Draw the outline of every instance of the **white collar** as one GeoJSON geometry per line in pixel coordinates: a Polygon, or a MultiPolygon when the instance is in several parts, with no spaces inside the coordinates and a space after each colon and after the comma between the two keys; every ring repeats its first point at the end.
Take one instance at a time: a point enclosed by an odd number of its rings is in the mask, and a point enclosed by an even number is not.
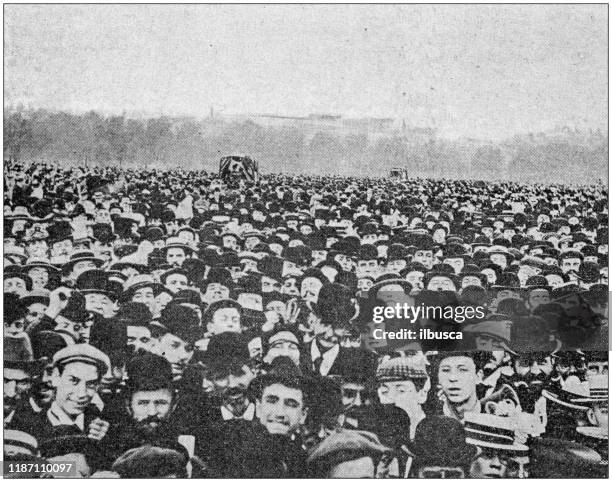
{"type": "Polygon", "coordinates": [[[221,408],[221,414],[224,421],[235,419],[243,419],[248,421],[252,421],[254,417],[255,413],[255,405],[251,402],[245,411],[242,416],[236,416],[228,409],[222,405],[221,408]]]}
{"type": "Polygon", "coordinates": [[[47,416],[52,426],[69,425],[67,426],[73,425],[77,427],[82,431],[84,431],[84,418],[85,418],[83,413],[80,414],[74,419],[71,417],[54,401],[51,406],[47,412],[47,416]]]}

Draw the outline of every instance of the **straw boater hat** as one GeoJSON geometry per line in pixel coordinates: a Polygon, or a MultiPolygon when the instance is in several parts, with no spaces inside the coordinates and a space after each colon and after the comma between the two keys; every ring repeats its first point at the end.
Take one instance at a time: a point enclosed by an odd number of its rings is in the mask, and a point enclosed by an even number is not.
{"type": "Polygon", "coordinates": [[[565,382],[562,388],[558,391],[554,392],[549,389],[542,390],[542,396],[552,402],[571,409],[581,411],[587,411],[589,407],[588,403],[585,403],[585,400],[590,400],[590,394],[588,382],[581,382],[576,376],[570,376],[565,382]]]}
{"type": "Polygon", "coordinates": [[[512,418],[480,413],[469,412],[465,414],[464,421],[467,443],[473,445],[483,448],[489,448],[502,451],[515,453],[519,455],[528,451],[527,445],[518,442],[516,434],[517,428],[516,421],[512,418]]]}

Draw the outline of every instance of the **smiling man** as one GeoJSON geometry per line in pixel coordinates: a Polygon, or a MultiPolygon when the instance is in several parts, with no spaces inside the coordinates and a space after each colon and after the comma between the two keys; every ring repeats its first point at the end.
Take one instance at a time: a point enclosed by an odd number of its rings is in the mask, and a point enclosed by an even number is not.
{"type": "Polygon", "coordinates": [[[91,345],[81,343],[66,347],[56,352],[53,358],[53,371],[51,383],[55,390],[55,398],[48,410],[44,410],[24,423],[24,427],[14,427],[33,435],[37,440],[41,441],[52,437],[55,428],[59,426],[72,425],[77,427],[81,433],[99,441],[106,435],[110,424],[105,420],[99,408],[93,403],[102,377],[110,368],[110,362],[107,355],[91,345]]]}

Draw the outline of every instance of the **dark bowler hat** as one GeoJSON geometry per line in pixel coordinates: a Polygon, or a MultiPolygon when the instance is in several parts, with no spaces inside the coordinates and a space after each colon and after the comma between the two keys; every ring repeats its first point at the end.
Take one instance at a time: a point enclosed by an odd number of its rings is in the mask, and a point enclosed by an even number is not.
{"type": "Polygon", "coordinates": [[[98,269],[91,269],[80,274],[77,278],[75,288],[85,295],[88,294],[101,294],[111,298],[116,298],[116,293],[111,288],[109,284],[108,275],[106,271],[98,269]]]}
{"type": "Polygon", "coordinates": [[[148,326],[152,319],[152,315],[150,310],[145,304],[136,302],[125,302],[120,305],[119,309],[114,318],[124,323],[128,326],[148,326]]]}
{"type": "Polygon", "coordinates": [[[594,450],[584,445],[571,441],[552,438],[541,438],[537,437],[531,442],[530,469],[530,477],[539,478],[599,478],[606,477],[608,465],[602,462],[601,456],[594,450]]]}
{"type": "Polygon", "coordinates": [[[47,363],[47,359],[42,358],[35,360],[33,355],[33,351],[30,343],[28,337],[9,337],[5,336],[3,339],[4,347],[4,368],[21,369],[34,375],[38,374],[47,363]]]}
{"type": "Polygon", "coordinates": [[[520,281],[517,275],[512,272],[504,271],[497,277],[496,284],[492,286],[492,289],[499,290],[509,290],[520,289],[520,281]]]}
{"type": "Polygon", "coordinates": [[[150,287],[153,291],[155,297],[165,289],[162,284],[155,281],[152,275],[145,274],[141,274],[132,277],[126,281],[123,287],[123,292],[121,296],[121,300],[130,300],[134,293],[141,288],[150,287]]]}
{"type": "Polygon", "coordinates": [[[207,349],[201,358],[204,363],[207,367],[216,369],[223,368],[231,369],[233,367],[241,367],[249,362],[250,357],[247,338],[243,334],[230,332],[224,332],[212,336],[208,344],[207,349]]]}
{"type": "Polygon", "coordinates": [[[165,388],[169,390],[173,388],[172,382],[173,378],[171,365],[164,357],[151,353],[142,353],[131,358],[126,367],[128,377],[127,386],[132,392],[139,391],[152,391],[165,388]]]}
{"type": "Polygon", "coordinates": [[[77,291],[72,291],[67,304],[60,312],[59,315],[75,323],[84,323],[90,320],[91,316],[86,309],[86,301],[84,295],[77,291]]]}
{"type": "Polygon", "coordinates": [[[453,418],[444,416],[432,416],[424,419],[417,425],[414,440],[410,445],[408,449],[415,459],[415,463],[419,466],[436,466],[440,467],[457,466],[469,466],[477,457],[480,452],[478,448],[467,443],[465,430],[461,422],[453,418]]]}
{"type": "Polygon", "coordinates": [[[54,331],[42,330],[44,331],[35,332],[32,336],[32,347],[34,355],[38,359],[43,358],[47,358],[48,360],[52,360],[55,353],[67,346],[66,340],[58,333],[54,331]]]}
{"type": "Polygon", "coordinates": [[[151,324],[152,328],[156,327],[163,333],[169,333],[176,336],[188,344],[192,344],[203,337],[202,330],[199,325],[199,320],[194,310],[171,302],[162,312],[159,320],[151,324]]]}

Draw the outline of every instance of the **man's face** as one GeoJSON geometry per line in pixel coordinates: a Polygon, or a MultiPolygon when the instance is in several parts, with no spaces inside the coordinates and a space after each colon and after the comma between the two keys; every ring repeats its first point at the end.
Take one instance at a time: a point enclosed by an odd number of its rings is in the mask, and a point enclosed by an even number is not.
{"type": "Polygon", "coordinates": [[[548,291],[544,289],[535,289],[530,291],[528,300],[529,306],[533,309],[542,304],[546,304],[550,302],[550,295],[548,291]]]}
{"type": "Polygon", "coordinates": [[[412,380],[403,380],[399,381],[382,382],[378,390],[378,394],[381,404],[390,404],[398,407],[404,409],[424,403],[427,394],[426,390],[417,391],[417,390],[412,380]]]}
{"type": "Polygon", "coordinates": [[[387,264],[387,271],[390,272],[398,274],[405,268],[407,264],[405,260],[403,259],[396,259],[389,261],[387,264]]]}
{"type": "Polygon", "coordinates": [[[607,285],[608,283],[608,279],[609,269],[608,267],[604,267],[600,269],[600,282],[607,285]]]}
{"type": "Polygon", "coordinates": [[[534,357],[522,356],[515,360],[514,365],[514,370],[517,376],[529,384],[529,388],[533,389],[535,394],[539,394],[545,380],[550,376],[553,371],[554,366],[550,356],[542,357],[534,357]]]}
{"type": "Polygon", "coordinates": [[[23,333],[25,329],[25,322],[23,318],[19,318],[19,319],[11,321],[4,320],[4,337],[19,337],[21,333],[23,333]]]}
{"type": "Polygon", "coordinates": [[[241,260],[242,270],[244,272],[256,272],[257,270],[257,260],[245,258],[241,260]]]}
{"type": "Polygon", "coordinates": [[[143,432],[148,434],[156,432],[160,426],[168,417],[171,412],[173,397],[171,390],[167,388],[150,391],[138,391],[133,394],[130,400],[130,411],[132,418],[136,424],[137,428],[143,432]]]}
{"type": "Polygon", "coordinates": [[[321,281],[317,278],[311,277],[307,277],[302,281],[300,293],[301,296],[304,301],[309,301],[315,303],[319,300],[318,299],[319,293],[323,285],[321,281]]]}
{"type": "Polygon", "coordinates": [[[376,275],[378,271],[378,262],[375,258],[371,260],[357,260],[357,275],[359,276],[372,275],[376,275]]]}
{"type": "Polygon", "coordinates": [[[591,411],[588,415],[590,420],[593,425],[607,430],[609,426],[609,415],[608,413],[609,409],[609,405],[608,401],[601,401],[593,404],[591,411]]]}
{"type": "Polygon", "coordinates": [[[89,293],[85,295],[86,303],[86,307],[87,311],[98,313],[106,318],[111,318],[114,313],[114,304],[111,299],[107,296],[103,294],[99,293],[89,293]]]}
{"type": "Polygon", "coordinates": [[[186,366],[193,356],[194,350],[193,346],[187,343],[177,336],[170,333],[166,333],[161,337],[156,345],[156,351],[168,361],[171,365],[173,376],[175,380],[180,378],[186,366]]]}
{"type": "Polygon", "coordinates": [[[490,255],[490,258],[491,262],[499,266],[504,270],[507,266],[507,259],[505,255],[501,253],[494,253],[490,255]]]}
{"type": "Polygon", "coordinates": [[[32,285],[33,289],[44,289],[49,280],[49,276],[48,272],[45,268],[41,267],[34,267],[29,270],[27,274],[32,280],[32,285]]]}
{"type": "Polygon", "coordinates": [[[279,383],[276,383],[264,388],[262,393],[261,400],[257,400],[256,407],[256,413],[261,423],[265,426],[269,433],[286,435],[291,432],[295,431],[299,426],[305,422],[307,411],[304,405],[303,394],[301,390],[288,387],[279,383]]]}
{"type": "Polygon", "coordinates": [[[423,287],[423,283],[424,273],[421,271],[412,271],[408,273],[407,272],[405,279],[416,289],[422,289],[423,287]]]}
{"type": "Polygon", "coordinates": [[[154,311],[155,298],[153,288],[149,287],[144,287],[135,291],[132,297],[132,301],[144,304],[148,307],[152,314],[154,311]]]}
{"type": "Polygon", "coordinates": [[[220,283],[213,283],[208,283],[204,297],[208,303],[212,303],[212,302],[229,298],[230,292],[229,288],[220,283]]]}
{"type": "Polygon", "coordinates": [[[445,230],[441,229],[436,229],[433,234],[433,241],[439,244],[444,244],[445,242],[446,233],[445,230]]]}
{"type": "Polygon", "coordinates": [[[188,281],[187,277],[183,274],[179,273],[175,273],[166,277],[165,283],[165,287],[173,293],[175,294],[182,290],[187,289],[188,285],[188,281]]]}
{"type": "Polygon", "coordinates": [[[249,405],[249,401],[247,395],[248,386],[255,376],[252,370],[246,365],[232,367],[228,369],[218,370],[213,370],[210,376],[213,388],[215,392],[220,398],[223,405],[231,411],[236,416],[241,416],[249,405]]]}
{"type": "Polygon", "coordinates": [[[225,236],[222,238],[223,246],[224,248],[229,249],[235,251],[237,251],[237,241],[235,237],[233,236],[225,236]]]}
{"type": "Polygon", "coordinates": [[[8,415],[15,409],[18,402],[25,400],[28,398],[32,384],[30,375],[24,369],[9,368],[5,367],[3,368],[4,384],[4,417],[8,415]]]}
{"type": "Polygon", "coordinates": [[[181,241],[182,242],[186,244],[190,244],[194,242],[194,234],[191,232],[186,230],[182,230],[184,231],[179,232],[177,236],[181,241]]]}
{"type": "Polygon", "coordinates": [[[249,237],[245,240],[244,245],[244,249],[247,251],[252,251],[259,242],[259,239],[256,237],[249,237]]]}
{"type": "Polygon", "coordinates": [[[281,288],[281,293],[286,294],[298,296],[300,295],[300,291],[297,286],[297,281],[295,278],[291,277],[285,279],[281,288]]]}
{"type": "Polygon", "coordinates": [[[264,293],[269,292],[280,291],[280,283],[276,280],[267,276],[262,276],[261,282],[262,292],[264,293]]]}
{"type": "Polygon", "coordinates": [[[26,252],[29,257],[36,257],[45,258],[47,254],[48,247],[46,241],[42,240],[36,240],[38,241],[33,241],[29,243],[26,247],[26,252]]]}
{"type": "Polygon", "coordinates": [[[477,286],[482,287],[482,282],[480,278],[476,276],[471,276],[467,275],[469,276],[464,276],[462,279],[462,288],[464,288],[468,286],[477,286]]]}
{"type": "Polygon", "coordinates": [[[362,240],[361,244],[363,245],[370,244],[375,244],[378,239],[378,238],[377,234],[365,234],[362,238],[362,240]]]}
{"type": "Polygon", "coordinates": [[[39,303],[33,303],[27,306],[27,312],[25,318],[26,324],[28,326],[42,319],[42,315],[43,316],[47,307],[45,304],[39,303]]]}
{"type": "Polygon", "coordinates": [[[58,368],[54,369],[53,384],[56,389],[56,394],[55,401],[68,415],[75,416],[79,415],[85,411],[86,407],[90,404],[92,399],[97,392],[100,378],[97,367],[88,363],[78,362],[73,362],[66,365],[60,376],[58,368]]]}
{"type": "Polygon", "coordinates": [[[174,247],[168,249],[166,255],[166,260],[167,264],[177,266],[182,266],[182,265],[186,258],[186,253],[182,248],[174,247]]]}
{"type": "Polygon", "coordinates": [[[446,277],[442,276],[433,276],[430,280],[428,284],[427,289],[433,291],[456,291],[456,288],[452,280],[446,277]]]}
{"type": "Polygon", "coordinates": [[[327,251],[323,250],[313,250],[312,252],[312,256],[313,260],[312,265],[316,265],[321,262],[326,260],[327,255],[327,251]]]}
{"type": "Polygon", "coordinates": [[[495,337],[490,336],[484,333],[476,335],[475,342],[476,350],[482,351],[495,352],[503,351],[505,348],[504,344],[500,340],[495,337]]]}
{"type": "Polygon", "coordinates": [[[207,328],[209,333],[213,334],[219,334],[225,332],[232,332],[241,333],[241,318],[238,309],[233,307],[225,307],[217,310],[213,315],[212,322],[209,322],[207,328]]]}
{"type": "Polygon", "coordinates": [[[438,370],[438,379],[443,391],[445,395],[452,404],[461,404],[476,396],[476,386],[477,380],[476,368],[473,360],[466,356],[452,356],[442,360],[438,370]]]}
{"type": "Polygon", "coordinates": [[[142,350],[149,351],[153,348],[153,340],[149,328],[144,326],[128,325],[127,328],[127,342],[128,346],[132,347],[134,351],[142,350]]]}
{"type": "Polygon", "coordinates": [[[472,464],[470,470],[470,474],[472,478],[503,478],[507,477],[508,465],[510,461],[509,457],[504,455],[500,452],[493,449],[484,448],[481,454],[472,464]]]}
{"type": "Polygon", "coordinates": [[[75,263],[72,270],[72,277],[75,279],[82,273],[89,270],[95,269],[97,268],[96,263],[90,260],[84,260],[75,263]]]}
{"type": "Polygon", "coordinates": [[[464,266],[464,259],[462,258],[456,257],[458,258],[445,258],[444,263],[448,264],[454,268],[455,274],[459,274],[459,273],[462,269],[464,266]]]}
{"type": "Polygon", "coordinates": [[[373,285],[373,281],[371,279],[367,278],[362,278],[358,279],[358,289],[363,292],[368,292],[372,285],[373,285]]]}
{"type": "Polygon", "coordinates": [[[68,256],[72,253],[73,249],[73,242],[69,238],[64,240],[53,243],[51,250],[51,257],[57,257],[68,256]]]}
{"type": "Polygon", "coordinates": [[[413,260],[422,264],[427,268],[430,269],[433,267],[434,257],[432,250],[417,250],[414,255],[413,260]]]}
{"type": "Polygon", "coordinates": [[[281,332],[276,334],[270,339],[268,352],[266,354],[264,358],[264,362],[271,363],[276,358],[280,356],[285,356],[291,359],[297,367],[300,365],[300,357],[299,342],[293,333],[289,332],[281,332]]]}
{"type": "Polygon", "coordinates": [[[14,293],[20,296],[27,294],[26,284],[24,280],[20,278],[14,278],[8,278],[4,279],[4,285],[3,283],[5,293],[14,293]]]}
{"type": "Polygon", "coordinates": [[[339,263],[343,271],[351,271],[353,264],[353,263],[350,257],[344,254],[339,254],[334,257],[335,261],[339,263]]]}
{"type": "Polygon", "coordinates": [[[574,272],[578,272],[581,262],[580,258],[564,258],[562,261],[561,266],[561,270],[566,274],[571,271],[574,272]]]}

